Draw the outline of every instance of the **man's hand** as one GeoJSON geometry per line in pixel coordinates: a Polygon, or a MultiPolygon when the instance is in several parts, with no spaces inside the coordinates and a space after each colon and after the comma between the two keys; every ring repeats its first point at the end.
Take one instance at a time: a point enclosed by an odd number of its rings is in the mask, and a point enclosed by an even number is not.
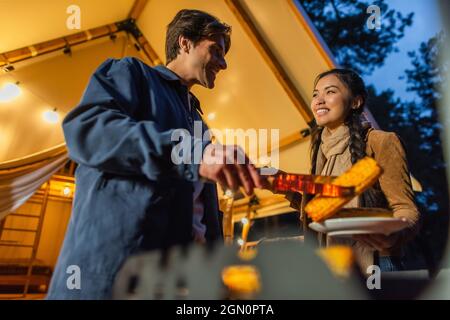
{"type": "Polygon", "coordinates": [[[353,239],[362,243],[378,251],[385,251],[397,245],[397,244],[400,239],[400,232],[396,232],[388,236],[381,234],[371,234],[353,235],[353,239]]]}
{"type": "Polygon", "coordinates": [[[236,146],[225,146],[218,144],[210,144],[205,148],[199,170],[199,175],[204,178],[219,183],[225,190],[228,189],[235,191],[241,186],[243,187],[248,196],[252,194],[255,187],[260,188],[264,188],[268,186],[268,182],[267,179],[261,176],[240,147],[236,146]]]}

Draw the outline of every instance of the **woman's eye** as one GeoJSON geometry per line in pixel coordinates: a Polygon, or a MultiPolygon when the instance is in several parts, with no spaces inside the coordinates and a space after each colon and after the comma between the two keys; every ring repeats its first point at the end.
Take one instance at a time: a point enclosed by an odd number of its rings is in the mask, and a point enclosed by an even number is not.
{"type": "Polygon", "coordinates": [[[317,97],[317,94],[315,92],[312,96],[313,98],[317,97]]]}
{"type": "Polygon", "coordinates": [[[328,93],[326,94],[335,93],[334,91],[330,90],[326,92],[328,93]]]}

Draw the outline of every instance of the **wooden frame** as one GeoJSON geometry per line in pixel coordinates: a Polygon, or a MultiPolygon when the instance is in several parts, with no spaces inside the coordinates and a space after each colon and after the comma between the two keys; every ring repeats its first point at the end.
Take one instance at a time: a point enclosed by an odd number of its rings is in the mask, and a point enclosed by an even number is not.
{"type": "Polygon", "coordinates": [[[156,52],[140,31],[135,22],[143,11],[148,0],[136,0],[130,12],[127,20],[105,25],[47,41],[35,44],[25,47],[1,53],[0,54],[0,68],[37,56],[61,50],[93,40],[104,37],[113,35],[121,31],[125,31],[133,35],[136,41],[141,47],[152,64],[155,65],[162,63],[156,52]]]}
{"type": "Polygon", "coordinates": [[[137,20],[141,14],[145,7],[148,1],[149,0],[136,0],[134,3],[132,8],[128,16],[130,18],[134,20],[137,20]]]}

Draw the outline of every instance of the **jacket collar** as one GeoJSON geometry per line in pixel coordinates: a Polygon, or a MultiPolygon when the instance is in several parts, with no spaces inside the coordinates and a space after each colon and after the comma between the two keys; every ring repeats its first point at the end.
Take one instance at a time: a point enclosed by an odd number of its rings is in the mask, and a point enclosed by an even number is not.
{"type": "Polygon", "coordinates": [[[191,105],[192,105],[198,110],[201,115],[203,115],[203,112],[200,106],[200,102],[195,95],[191,92],[189,92],[189,94],[191,98],[191,105]]]}
{"type": "Polygon", "coordinates": [[[158,65],[153,68],[157,71],[158,71],[159,75],[166,80],[171,81],[178,81],[181,83],[180,79],[177,74],[176,74],[164,65],[158,65]]]}
{"type": "MultiPolygon", "coordinates": [[[[178,81],[180,85],[182,85],[181,81],[178,75],[165,66],[163,65],[158,65],[153,68],[159,73],[159,74],[162,78],[168,81],[178,81]]],[[[192,92],[188,92],[191,98],[191,103],[203,116],[203,112],[200,106],[200,102],[199,101],[192,92]]]]}

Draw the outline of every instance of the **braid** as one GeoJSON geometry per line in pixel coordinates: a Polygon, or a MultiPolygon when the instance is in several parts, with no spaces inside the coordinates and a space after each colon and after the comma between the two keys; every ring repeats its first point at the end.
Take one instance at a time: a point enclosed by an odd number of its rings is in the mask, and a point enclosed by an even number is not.
{"type": "MultiPolygon", "coordinates": [[[[367,133],[367,129],[363,128],[360,115],[361,113],[361,108],[350,113],[345,124],[348,126],[350,135],[349,148],[351,155],[351,161],[353,165],[359,160],[366,156],[366,145],[365,138],[367,133]]],[[[377,198],[378,200],[377,191],[372,187],[364,192],[360,197],[360,203],[361,207],[376,207],[378,204],[377,198]]]]}
{"type": "Polygon", "coordinates": [[[320,127],[316,125],[313,129],[312,131],[311,138],[311,148],[310,152],[311,158],[311,174],[316,174],[316,168],[317,158],[321,143],[321,135],[324,127],[320,127]]]}
{"type": "Polygon", "coordinates": [[[360,113],[357,111],[350,113],[346,122],[344,123],[348,126],[350,135],[349,147],[351,155],[351,163],[354,164],[359,160],[366,156],[366,145],[364,137],[365,136],[363,128],[361,122],[360,117],[360,113]]]}

